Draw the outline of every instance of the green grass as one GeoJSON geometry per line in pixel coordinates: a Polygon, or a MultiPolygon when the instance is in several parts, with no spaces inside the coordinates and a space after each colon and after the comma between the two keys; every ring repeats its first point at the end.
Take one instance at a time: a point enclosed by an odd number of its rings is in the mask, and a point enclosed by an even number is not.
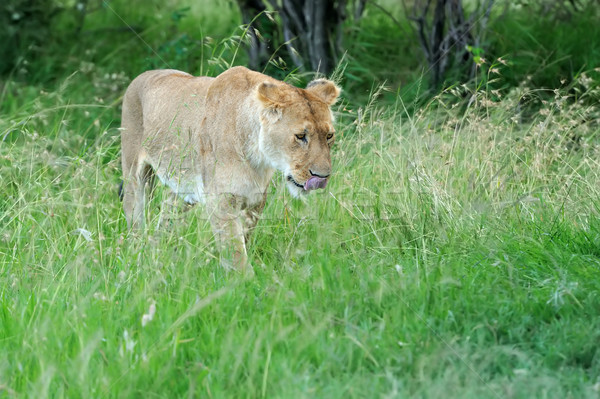
{"type": "MultiPolygon", "coordinates": [[[[158,397],[405,398],[597,398],[600,393],[600,148],[598,71],[593,71],[593,53],[576,52],[587,66],[555,91],[538,89],[537,78],[547,78],[548,68],[523,61],[524,72],[509,53],[509,64],[478,90],[458,84],[427,102],[421,95],[427,82],[404,83],[413,76],[415,47],[401,49],[411,61],[389,56],[398,37],[390,34],[394,25],[376,8],[362,30],[351,29],[346,71],[341,74],[345,100],[336,108],[338,136],[333,155],[335,172],[327,190],[315,192],[303,203],[291,199],[279,174],[273,181],[264,214],[248,248],[256,276],[249,280],[219,267],[213,236],[201,207],[187,213],[169,229],[157,229],[165,190],[159,188],[148,209],[148,231],[137,237],[128,234],[117,192],[120,173],[119,102],[128,81],[145,68],[166,66],[215,75],[234,61],[243,64],[235,15],[231,2],[214,19],[197,4],[187,12],[174,0],[156,12],[157,2],[135,13],[119,2],[109,3],[128,23],[141,27],[140,38],[109,28],[123,25],[116,15],[104,9],[87,19],[85,29],[96,33],[59,52],[21,64],[0,87],[0,397],[158,397]],[[369,80],[374,73],[390,82],[384,91],[369,80]],[[200,19],[202,32],[193,29],[200,19]]],[[[504,54],[503,42],[497,41],[495,52],[504,54]]]]}
{"type": "MultiPolygon", "coordinates": [[[[0,152],[0,397],[276,397],[567,398],[598,397],[600,388],[600,188],[598,124],[597,109],[582,102],[569,105],[570,95],[562,92],[529,122],[518,121],[517,104],[530,91],[522,87],[493,103],[486,92],[469,93],[464,107],[445,108],[448,96],[463,96],[459,92],[441,94],[414,115],[407,115],[399,98],[397,104],[337,110],[339,138],[334,151],[335,174],[327,190],[311,195],[304,204],[290,199],[280,176],[274,179],[265,212],[249,247],[256,275],[252,280],[223,271],[218,264],[213,238],[201,208],[167,230],[156,228],[162,189],[149,206],[149,230],[139,238],[128,235],[116,189],[120,176],[116,105],[86,104],[82,92],[90,79],[80,73],[61,89],[38,96],[35,89],[18,88],[29,95],[8,94],[3,107],[0,152]],[[151,321],[141,324],[153,305],[156,311],[151,321]]],[[[110,76],[97,80],[110,88],[115,79],[110,76]]]]}

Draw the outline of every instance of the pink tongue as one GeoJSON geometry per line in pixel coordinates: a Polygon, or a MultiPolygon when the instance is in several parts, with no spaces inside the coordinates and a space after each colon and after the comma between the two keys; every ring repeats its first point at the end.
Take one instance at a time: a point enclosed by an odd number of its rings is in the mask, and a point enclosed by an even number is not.
{"type": "Polygon", "coordinates": [[[321,188],[325,188],[327,184],[327,178],[323,178],[315,176],[313,176],[307,180],[304,186],[304,190],[308,191],[321,188]]]}

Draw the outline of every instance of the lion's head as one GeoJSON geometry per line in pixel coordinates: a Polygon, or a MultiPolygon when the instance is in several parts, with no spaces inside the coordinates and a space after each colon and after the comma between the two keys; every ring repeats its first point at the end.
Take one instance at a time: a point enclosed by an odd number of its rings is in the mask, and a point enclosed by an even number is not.
{"type": "Polygon", "coordinates": [[[335,131],[333,125],[333,117],[330,108],[338,98],[340,90],[333,82],[325,79],[318,79],[309,83],[305,89],[296,88],[287,84],[267,82],[261,83],[257,89],[257,96],[263,106],[260,118],[261,122],[261,130],[259,140],[259,149],[272,166],[284,173],[290,193],[297,197],[317,188],[324,188],[331,173],[330,149],[335,139],[335,131]]]}

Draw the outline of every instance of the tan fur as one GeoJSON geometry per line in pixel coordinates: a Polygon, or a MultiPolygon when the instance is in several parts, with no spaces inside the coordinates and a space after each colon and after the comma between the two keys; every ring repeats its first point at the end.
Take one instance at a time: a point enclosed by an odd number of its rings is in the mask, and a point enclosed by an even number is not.
{"type": "Polygon", "coordinates": [[[132,82],[124,95],[122,117],[122,163],[124,178],[124,211],[130,229],[142,227],[144,223],[144,204],[146,195],[155,175],[188,203],[202,202],[206,204],[213,229],[222,248],[231,252],[229,258],[237,268],[244,268],[247,264],[246,244],[249,232],[256,224],[264,206],[267,188],[276,169],[282,171],[288,180],[288,188],[295,197],[304,194],[302,186],[312,175],[327,176],[331,173],[330,147],[333,143],[333,129],[330,107],[339,96],[339,88],[326,79],[314,80],[303,90],[242,67],[233,67],[215,78],[197,77],[176,70],[156,70],[143,73],[132,82]],[[305,134],[306,142],[295,136],[305,134]]]}

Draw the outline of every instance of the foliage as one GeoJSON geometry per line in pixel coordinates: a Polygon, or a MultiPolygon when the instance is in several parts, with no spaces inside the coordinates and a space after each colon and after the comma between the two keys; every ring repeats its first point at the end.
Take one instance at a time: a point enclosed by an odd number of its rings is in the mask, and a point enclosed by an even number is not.
{"type": "Polygon", "coordinates": [[[495,24],[495,28],[491,33],[489,53],[509,59],[509,67],[504,69],[504,85],[516,86],[526,79],[533,87],[557,88],[574,79],[583,71],[600,66],[600,12],[597,2],[585,2],[584,8],[574,11],[568,19],[557,19],[554,14],[542,14],[537,18],[531,18],[527,8],[519,7],[509,8],[501,19],[495,24]]]}
{"type": "MultiPolygon", "coordinates": [[[[10,50],[19,52],[0,61],[2,70],[12,72],[13,80],[43,85],[47,88],[56,86],[55,81],[76,71],[85,72],[91,65],[102,65],[108,74],[121,73],[130,78],[149,68],[179,68],[193,73],[214,75],[233,64],[246,64],[250,60],[239,44],[249,42],[252,31],[246,26],[238,27],[241,22],[237,3],[224,0],[217,5],[205,0],[187,6],[176,1],[169,3],[151,1],[137,8],[118,0],[97,3],[91,0],[86,2],[84,18],[79,17],[77,6],[56,3],[54,16],[44,24],[30,18],[22,21],[34,21],[43,44],[26,51],[8,41],[10,50]],[[117,61],[114,55],[119,52],[129,54],[128,62],[117,61]],[[218,12],[207,11],[218,8],[218,12]]],[[[598,8],[590,1],[578,2],[579,8],[569,10],[569,14],[545,10],[550,2],[539,1],[539,6],[500,2],[494,8],[485,32],[477,35],[478,43],[466,44],[468,54],[478,53],[472,67],[476,72],[475,80],[486,81],[491,69],[502,73],[503,79],[486,84],[492,89],[505,90],[524,84],[553,89],[570,82],[580,71],[592,69],[600,63],[600,55],[594,42],[598,36],[598,8]]],[[[386,83],[382,99],[393,102],[398,92],[405,98],[409,109],[423,105],[435,92],[430,77],[431,69],[421,55],[418,34],[403,7],[396,3],[383,2],[376,6],[371,2],[365,9],[358,23],[346,23],[343,27],[344,51],[339,77],[344,80],[346,90],[352,91],[352,101],[356,104],[364,103],[375,86],[386,83]]],[[[278,50],[271,47],[266,50],[270,61],[269,73],[283,80],[294,71],[293,64],[280,58],[278,50]]],[[[458,68],[446,71],[444,87],[466,82],[458,68]]],[[[307,82],[312,76],[295,73],[296,77],[307,82]]],[[[465,2],[468,15],[478,15],[465,2]]],[[[27,35],[27,29],[20,29],[18,34],[27,35]]],[[[8,34],[12,30],[4,29],[0,34],[8,34]]],[[[263,37],[267,41],[276,39],[263,37]]]]}
{"type": "Polygon", "coordinates": [[[40,52],[43,45],[51,33],[51,27],[52,21],[59,9],[58,1],[54,0],[5,0],[0,7],[0,43],[0,52],[4,59],[0,64],[0,75],[8,74],[20,64],[24,53],[29,54],[40,52]]]}

